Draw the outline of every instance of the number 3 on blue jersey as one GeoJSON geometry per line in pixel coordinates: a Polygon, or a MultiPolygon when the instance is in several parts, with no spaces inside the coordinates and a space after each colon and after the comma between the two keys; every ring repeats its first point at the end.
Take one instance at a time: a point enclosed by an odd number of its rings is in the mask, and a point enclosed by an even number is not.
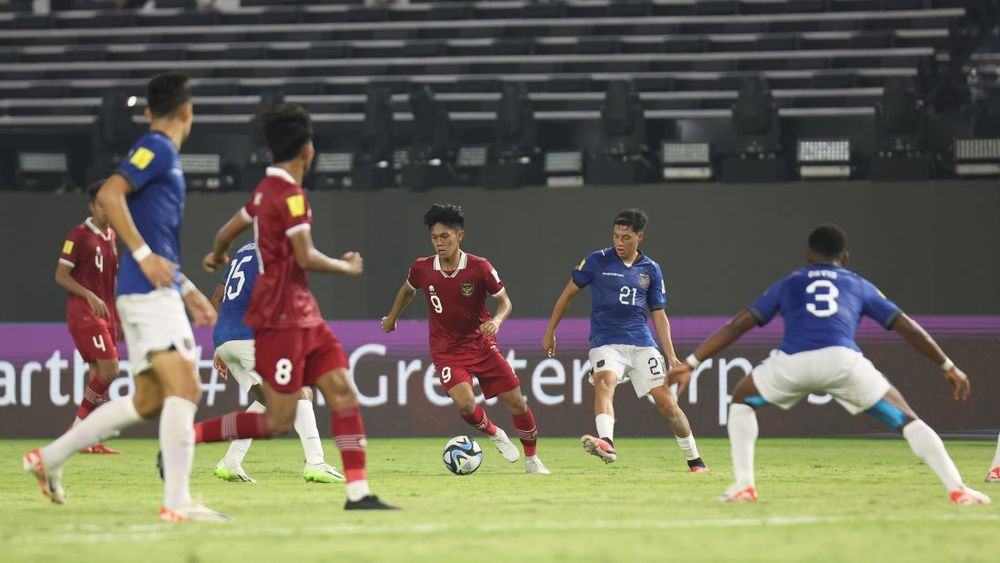
{"type": "Polygon", "coordinates": [[[225,284],[225,300],[234,300],[238,298],[245,285],[246,277],[242,267],[248,262],[252,260],[253,256],[244,256],[242,259],[233,261],[225,284]]]}
{"type": "Polygon", "coordinates": [[[815,316],[822,318],[833,316],[838,312],[838,305],[836,300],[840,293],[838,288],[829,280],[822,279],[811,282],[805,289],[807,295],[812,296],[813,302],[806,303],[806,307],[807,311],[815,316]],[[821,289],[825,291],[817,291],[821,289]]]}

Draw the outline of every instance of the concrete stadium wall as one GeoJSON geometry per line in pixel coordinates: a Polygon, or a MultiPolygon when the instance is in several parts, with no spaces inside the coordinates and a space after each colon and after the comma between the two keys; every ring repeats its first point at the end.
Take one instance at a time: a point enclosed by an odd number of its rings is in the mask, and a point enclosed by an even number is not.
{"type": "MultiPolygon", "coordinates": [[[[848,229],[853,259],[849,265],[877,284],[911,314],[1000,314],[1000,185],[993,181],[976,182],[882,183],[792,183],[769,185],[691,185],[491,191],[472,188],[411,192],[315,192],[310,195],[315,215],[314,236],[318,247],[330,253],[359,249],[366,258],[366,275],[355,279],[314,275],[311,283],[327,319],[378,319],[388,308],[414,257],[431,254],[429,239],[421,222],[423,212],[433,201],[463,204],[467,218],[466,251],[490,257],[503,277],[515,304],[515,318],[545,317],[568,278],[569,271],[588,251],[610,245],[610,221],[617,210],[635,206],[645,208],[651,217],[643,249],[664,267],[669,293],[668,313],[679,315],[728,315],[740,309],[775,279],[801,264],[806,232],[818,222],[835,222],[848,229]]],[[[64,234],[86,216],[86,196],[0,192],[0,249],[4,275],[0,276],[0,322],[47,322],[64,320],[64,295],[51,279],[64,234]]],[[[199,270],[200,257],[209,249],[214,231],[244,202],[244,194],[189,194],[183,234],[183,268],[208,294],[218,279],[199,270]]],[[[425,307],[417,300],[404,317],[425,318],[425,307]]],[[[570,316],[586,316],[588,298],[578,299],[570,316]]]]}

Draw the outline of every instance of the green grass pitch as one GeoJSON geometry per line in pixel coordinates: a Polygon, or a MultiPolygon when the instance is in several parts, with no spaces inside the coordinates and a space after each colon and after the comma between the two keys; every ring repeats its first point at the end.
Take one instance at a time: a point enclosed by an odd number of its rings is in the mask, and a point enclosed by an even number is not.
{"type": "MultiPolygon", "coordinates": [[[[706,475],[689,474],[672,439],[619,439],[619,462],[607,466],[583,452],[574,439],[542,439],[539,452],[553,475],[524,475],[523,462],[507,464],[484,438],[485,462],[477,473],[461,478],[448,473],[439,459],[444,439],[371,439],[368,477],[377,495],[404,508],[403,512],[353,513],[343,512],[343,485],[306,484],[301,478],[301,451],[297,439],[254,443],[244,466],[257,484],[224,483],[210,473],[226,445],[198,446],[192,489],[207,505],[235,517],[233,524],[165,524],[156,519],[162,487],[154,469],[155,441],[123,439],[112,444],[126,452],[120,456],[74,456],[66,466],[64,481],[70,498],[65,506],[52,505],[40,495],[36,483],[20,470],[20,455],[41,441],[2,441],[0,450],[0,561],[182,561],[186,562],[399,561],[893,561],[1000,561],[1000,486],[990,487],[981,482],[993,453],[994,443],[950,441],[946,444],[968,483],[999,498],[992,507],[952,507],[935,477],[911,453],[903,440],[763,439],[757,448],[759,501],[755,504],[725,505],[714,500],[730,481],[728,445],[724,440],[700,440],[701,453],[714,471],[706,475]]],[[[340,466],[334,445],[327,440],[328,459],[340,466]]]]}

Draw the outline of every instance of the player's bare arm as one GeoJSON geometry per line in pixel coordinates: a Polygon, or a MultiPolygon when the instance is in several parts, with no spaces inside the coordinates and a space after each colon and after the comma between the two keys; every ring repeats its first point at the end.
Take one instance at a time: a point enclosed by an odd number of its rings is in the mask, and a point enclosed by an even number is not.
{"type": "Polygon", "coordinates": [[[504,290],[494,297],[497,302],[496,312],[492,318],[481,325],[480,330],[484,335],[495,337],[498,333],[501,324],[508,318],[512,311],[512,303],[507,292],[504,290]]]}
{"type": "Polygon", "coordinates": [[[556,303],[550,317],[549,323],[543,338],[543,350],[547,357],[554,357],[556,352],[556,341],[555,332],[558,325],[566,313],[573,298],[579,293],[580,289],[571,279],[566,285],[556,303]]]}
{"type": "Polygon", "coordinates": [[[208,299],[183,273],[180,277],[182,288],[182,294],[183,300],[195,326],[211,326],[215,324],[217,318],[217,314],[216,310],[208,299]]]}
{"type": "Polygon", "coordinates": [[[233,215],[229,221],[220,228],[215,237],[212,251],[206,255],[202,262],[203,268],[207,271],[214,271],[220,266],[224,265],[229,262],[228,252],[233,240],[252,225],[252,220],[242,208],[233,215]]]}
{"type": "Polygon", "coordinates": [[[222,301],[224,297],[225,286],[222,284],[217,284],[212,296],[211,301],[212,306],[217,312],[220,310],[222,301]]]}
{"type": "Polygon", "coordinates": [[[956,400],[967,400],[971,393],[971,387],[966,374],[951,361],[936,342],[916,321],[902,313],[893,323],[891,328],[898,333],[912,346],[936,364],[941,367],[947,380],[953,385],[954,391],[953,395],[956,400]]]}
{"type": "MultiPolygon", "coordinates": [[[[743,310],[710,336],[696,349],[692,355],[695,362],[700,362],[713,356],[726,348],[758,324],[756,320],[748,310],[743,310]]],[[[677,396],[681,395],[686,389],[690,381],[694,366],[685,361],[673,366],[667,374],[666,385],[678,384],[677,396]]]]}
{"type": "Polygon", "coordinates": [[[83,298],[87,301],[88,305],[95,315],[106,319],[110,319],[110,313],[106,304],[92,291],[79,284],[70,274],[73,269],[65,263],[59,262],[56,269],[55,276],[56,283],[70,293],[83,298]]]}
{"type": "Polygon", "coordinates": [[[677,356],[673,345],[670,325],[668,317],[663,309],[657,309],[652,312],[652,319],[662,348],[665,354],[669,365],[674,366],[681,363],[677,356]]]}
{"type": "Polygon", "coordinates": [[[132,186],[120,175],[113,173],[102,186],[97,196],[97,200],[105,209],[110,223],[137,261],[143,273],[154,287],[170,287],[174,282],[174,273],[178,265],[162,257],[151,252],[135,225],[125,198],[132,190],[132,186]]]}
{"type": "Polygon", "coordinates": [[[408,282],[404,282],[397,294],[395,298],[391,309],[389,313],[381,319],[381,328],[386,333],[392,333],[396,328],[396,324],[399,317],[413,299],[417,292],[408,282]]]}
{"type": "Polygon", "coordinates": [[[363,271],[363,259],[359,252],[352,251],[344,253],[339,259],[329,257],[314,247],[310,231],[307,229],[294,232],[289,238],[291,242],[296,262],[300,267],[308,271],[343,274],[353,276],[360,275],[363,271]]]}

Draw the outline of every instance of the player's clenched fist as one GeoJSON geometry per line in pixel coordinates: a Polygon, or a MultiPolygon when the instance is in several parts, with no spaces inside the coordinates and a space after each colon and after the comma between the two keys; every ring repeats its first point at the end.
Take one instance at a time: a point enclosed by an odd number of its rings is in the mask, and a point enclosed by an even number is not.
{"type": "Polygon", "coordinates": [[[143,259],[139,263],[140,268],[145,276],[154,287],[170,287],[174,282],[174,274],[178,267],[175,263],[163,257],[156,254],[150,254],[143,259]]]}
{"type": "Polygon", "coordinates": [[[556,338],[554,334],[546,334],[543,338],[543,350],[547,358],[551,358],[555,356],[556,346],[556,338]]]}
{"type": "Polygon", "coordinates": [[[216,323],[217,313],[209,301],[201,291],[194,289],[187,292],[184,296],[184,301],[192,318],[194,326],[211,326],[216,323]]]}
{"type": "Polygon", "coordinates": [[[202,265],[205,270],[211,272],[215,271],[220,266],[229,262],[229,256],[224,254],[218,258],[214,252],[210,252],[203,258],[202,265]]]}
{"type": "Polygon", "coordinates": [[[353,251],[344,253],[340,258],[347,263],[347,267],[343,273],[350,275],[360,275],[363,271],[363,259],[360,253],[355,251],[353,251]]]}
{"type": "Polygon", "coordinates": [[[494,319],[492,319],[485,322],[480,325],[480,331],[484,336],[488,336],[495,337],[498,333],[500,325],[501,324],[494,319]]]}
{"type": "Polygon", "coordinates": [[[384,316],[381,320],[381,327],[384,333],[390,333],[396,330],[396,320],[392,319],[388,316],[384,316]]]}

